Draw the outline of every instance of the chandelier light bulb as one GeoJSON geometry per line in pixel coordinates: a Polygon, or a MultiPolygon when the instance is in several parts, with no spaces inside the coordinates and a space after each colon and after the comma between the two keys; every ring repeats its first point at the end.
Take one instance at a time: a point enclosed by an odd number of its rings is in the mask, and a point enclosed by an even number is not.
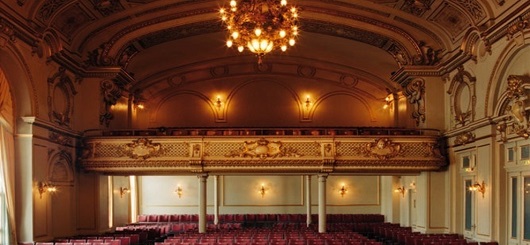
{"type": "Polygon", "coordinates": [[[298,11],[295,7],[287,5],[287,0],[273,1],[265,1],[229,0],[229,5],[230,11],[225,7],[219,10],[221,19],[228,30],[227,47],[236,46],[239,52],[243,52],[246,47],[258,57],[258,63],[261,64],[262,59],[267,53],[271,52],[276,48],[282,51],[286,51],[288,46],[293,46],[296,42],[295,40],[298,34],[298,11]]]}

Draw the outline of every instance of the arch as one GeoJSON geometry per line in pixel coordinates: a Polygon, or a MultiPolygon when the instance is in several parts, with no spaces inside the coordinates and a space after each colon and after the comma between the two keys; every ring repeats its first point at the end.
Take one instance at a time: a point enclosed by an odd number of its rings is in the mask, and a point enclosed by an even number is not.
{"type": "Polygon", "coordinates": [[[73,184],[74,178],[73,164],[71,155],[66,152],[62,150],[52,155],[50,158],[48,173],[48,180],[54,183],[59,184],[73,184]]]}
{"type": "Polygon", "coordinates": [[[216,118],[220,118],[220,116],[217,111],[216,111],[214,102],[207,96],[203,94],[196,91],[188,90],[183,90],[181,91],[175,91],[171,93],[168,94],[159,100],[153,108],[155,108],[155,110],[151,112],[150,113],[150,123],[155,122],[157,122],[158,115],[160,114],[159,112],[164,104],[169,100],[179,95],[190,95],[198,98],[203,101],[207,104],[211,111],[213,116],[216,118]]]}
{"type": "Polygon", "coordinates": [[[524,39],[525,44],[519,44],[513,39],[509,40],[504,49],[502,50],[500,55],[492,69],[493,72],[490,74],[490,78],[487,85],[485,100],[485,108],[484,115],[489,116],[494,116],[498,115],[500,108],[499,104],[502,100],[504,91],[502,91],[502,87],[505,81],[507,81],[509,75],[524,75],[522,74],[507,74],[509,69],[514,61],[523,50],[528,50],[530,53],[530,30],[526,30],[524,34],[525,38],[524,39]]]}
{"type": "Polygon", "coordinates": [[[326,100],[339,95],[344,95],[352,97],[356,99],[361,102],[362,105],[370,115],[370,119],[371,121],[375,121],[376,120],[373,112],[369,105],[362,97],[355,93],[346,91],[336,91],[329,93],[325,94],[317,99],[314,106],[310,112],[309,116],[312,119],[317,108],[326,100]]]}
{"type": "MultiPolygon", "coordinates": [[[[7,42],[6,46],[0,49],[0,55],[3,59],[0,59],[0,67],[3,71],[10,88],[13,103],[14,117],[17,118],[21,116],[32,116],[39,117],[38,109],[38,104],[37,95],[35,86],[35,82],[30,72],[29,65],[25,60],[22,54],[11,42],[7,42]]],[[[26,129],[23,127],[18,127],[19,122],[15,121],[15,131],[22,133],[26,132],[19,132],[26,129]]]]}

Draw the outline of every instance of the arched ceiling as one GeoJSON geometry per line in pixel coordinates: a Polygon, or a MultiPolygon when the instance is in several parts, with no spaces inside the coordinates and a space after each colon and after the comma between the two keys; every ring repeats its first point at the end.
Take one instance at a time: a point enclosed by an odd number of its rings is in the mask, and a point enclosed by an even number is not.
{"type": "MultiPolygon", "coordinates": [[[[228,0],[66,0],[47,0],[43,1],[9,0],[12,10],[29,20],[30,25],[50,48],[52,57],[58,53],[72,57],[88,69],[102,67],[120,67],[134,77],[132,89],[145,90],[150,87],[149,95],[163,93],[163,86],[154,86],[160,82],[166,82],[188,71],[198,70],[217,64],[232,65],[244,62],[252,62],[256,59],[248,54],[240,54],[236,50],[226,48],[224,42],[226,35],[219,20],[218,11],[221,6],[228,5],[228,0]]],[[[383,97],[386,92],[400,90],[399,85],[390,81],[392,73],[404,67],[422,67],[427,69],[439,66],[457,55],[466,41],[466,34],[489,27],[493,20],[505,13],[504,1],[453,0],[292,0],[288,2],[299,7],[301,36],[296,45],[285,53],[272,53],[265,56],[265,63],[288,63],[351,74],[373,84],[379,91],[364,91],[378,93],[375,97],[383,97]]]]}

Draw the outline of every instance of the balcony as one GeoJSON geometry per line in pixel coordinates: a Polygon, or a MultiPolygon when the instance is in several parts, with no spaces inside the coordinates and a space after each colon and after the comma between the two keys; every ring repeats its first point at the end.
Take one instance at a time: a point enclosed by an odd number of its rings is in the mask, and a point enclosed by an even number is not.
{"type": "Polygon", "coordinates": [[[417,174],[423,171],[441,171],[447,164],[444,151],[445,145],[443,138],[437,130],[417,130],[394,128],[155,128],[157,129],[138,130],[86,131],[84,139],[84,147],[82,151],[80,164],[85,170],[110,174],[195,174],[199,173],[222,174],[317,174],[321,173],[334,174],[417,174]]]}

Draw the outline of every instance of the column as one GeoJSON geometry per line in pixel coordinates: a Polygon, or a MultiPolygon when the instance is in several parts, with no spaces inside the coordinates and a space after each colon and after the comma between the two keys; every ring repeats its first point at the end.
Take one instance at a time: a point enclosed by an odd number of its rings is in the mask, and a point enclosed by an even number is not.
{"type": "Polygon", "coordinates": [[[34,238],[34,231],[33,229],[34,221],[33,188],[34,190],[33,169],[33,124],[35,120],[35,117],[22,117],[23,123],[18,123],[19,129],[15,139],[15,156],[18,162],[15,166],[15,206],[17,210],[16,219],[16,229],[19,242],[31,242],[34,238]]]}
{"type": "Polygon", "coordinates": [[[216,226],[219,222],[219,176],[217,175],[215,176],[214,177],[214,224],[216,224],[216,226]]]}
{"type": "Polygon", "coordinates": [[[311,177],[312,176],[308,175],[306,177],[306,209],[307,217],[306,222],[308,228],[312,222],[311,215],[312,215],[311,206],[311,177]]]}
{"type": "Polygon", "coordinates": [[[319,233],[326,233],[326,182],[328,175],[326,174],[321,174],[319,175],[318,176],[318,194],[319,192],[318,201],[318,227],[319,233]]]}
{"type": "Polygon", "coordinates": [[[199,208],[198,212],[199,218],[199,222],[198,227],[199,233],[206,233],[206,223],[207,219],[206,215],[207,193],[206,187],[207,189],[207,181],[208,175],[206,174],[202,174],[204,175],[199,175],[197,176],[199,181],[199,198],[198,196],[199,202],[199,208]]]}

